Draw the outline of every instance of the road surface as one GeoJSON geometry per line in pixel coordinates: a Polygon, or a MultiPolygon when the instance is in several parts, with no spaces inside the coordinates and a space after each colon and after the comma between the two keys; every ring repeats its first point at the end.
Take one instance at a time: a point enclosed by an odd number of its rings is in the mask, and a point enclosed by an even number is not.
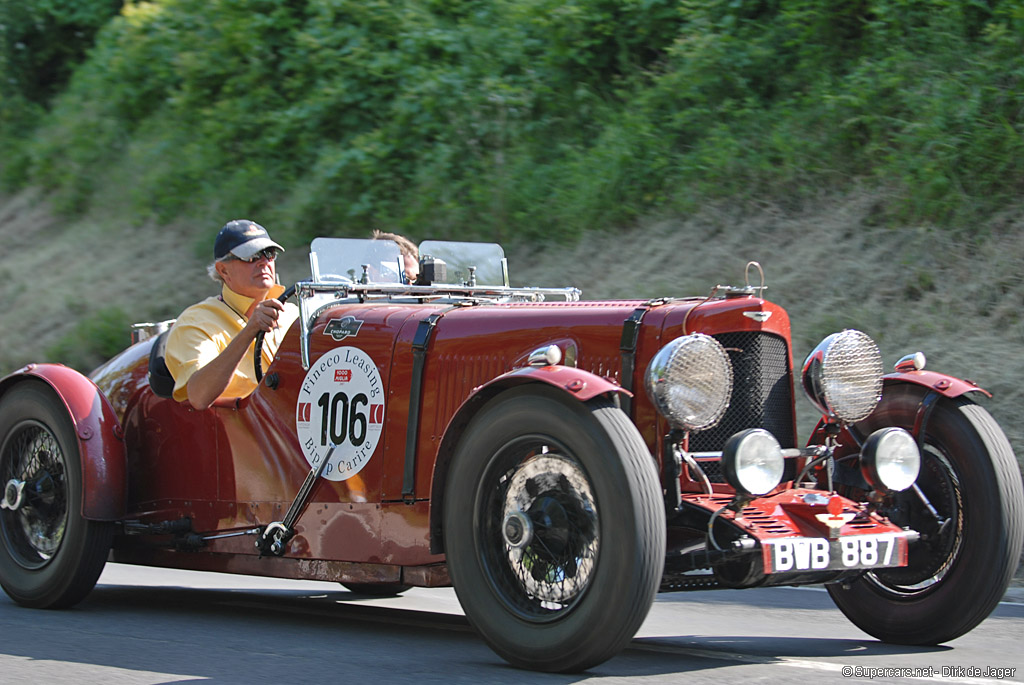
{"type": "Polygon", "coordinates": [[[884,645],[860,632],[839,613],[823,590],[794,588],[661,594],[637,636],[622,654],[584,674],[571,675],[525,673],[507,665],[471,630],[451,589],[413,589],[400,598],[367,598],[332,584],[165,570],[109,564],[92,594],[76,608],[63,611],[25,610],[0,594],[0,683],[95,683],[103,685],[173,683],[429,683],[689,683],[828,682],[921,683],[1024,683],[1024,602],[1004,602],[988,620],[964,637],[936,649],[884,645]]]}

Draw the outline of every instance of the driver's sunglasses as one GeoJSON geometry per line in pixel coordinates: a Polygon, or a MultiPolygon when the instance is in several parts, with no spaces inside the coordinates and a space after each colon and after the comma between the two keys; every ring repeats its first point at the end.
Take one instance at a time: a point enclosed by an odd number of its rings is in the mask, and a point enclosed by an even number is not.
{"type": "Polygon", "coordinates": [[[245,260],[232,254],[228,255],[235,260],[251,264],[263,259],[271,262],[275,261],[279,251],[276,247],[268,247],[245,260]]]}

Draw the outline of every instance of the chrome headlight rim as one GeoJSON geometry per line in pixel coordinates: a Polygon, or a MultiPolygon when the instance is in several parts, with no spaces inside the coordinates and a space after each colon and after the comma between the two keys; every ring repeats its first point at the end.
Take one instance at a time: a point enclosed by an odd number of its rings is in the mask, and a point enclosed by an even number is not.
{"type": "Polygon", "coordinates": [[[854,423],[868,417],[873,411],[882,397],[883,371],[881,355],[877,345],[867,334],[854,329],[847,329],[828,336],[818,344],[805,360],[802,370],[802,384],[805,394],[830,422],[854,423]]]}
{"type": "Polygon", "coordinates": [[[916,439],[903,428],[889,426],[874,431],[865,442],[861,455],[861,471],[864,478],[875,491],[886,493],[900,492],[909,489],[915,483],[920,472],[921,456],[916,439]]]}
{"type": "Polygon", "coordinates": [[[726,480],[739,495],[749,498],[763,496],[775,490],[782,481],[785,469],[785,462],[782,449],[777,439],[769,431],[757,428],[742,431],[731,436],[724,446],[722,456],[722,470],[726,480]]]}
{"type": "Polygon", "coordinates": [[[732,365],[727,352],[717,340],[707,334],[693,333],[675,338],[660,349],[648,365],[644,383],[648,396],[659,412],[674,428],[690,431],[706,430],[717,425],[728,408],[732,393],[732,365]]]}

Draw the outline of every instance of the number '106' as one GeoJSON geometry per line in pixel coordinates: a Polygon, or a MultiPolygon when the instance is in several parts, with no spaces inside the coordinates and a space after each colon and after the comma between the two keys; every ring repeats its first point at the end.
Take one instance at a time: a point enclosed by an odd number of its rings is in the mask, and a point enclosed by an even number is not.
{"type": "Polygon", "coordinates": [[[356,394],[350,400],[346,392],[328,393],[324,392],[316,403],[321,409],[321,445],[325,446],[330,443],[339,445],[347,439],[353,446],[358,447],[362,445],[366,438],[368,423],[367,409],[368,405],[368,397],[363,393],[356,394]]]}

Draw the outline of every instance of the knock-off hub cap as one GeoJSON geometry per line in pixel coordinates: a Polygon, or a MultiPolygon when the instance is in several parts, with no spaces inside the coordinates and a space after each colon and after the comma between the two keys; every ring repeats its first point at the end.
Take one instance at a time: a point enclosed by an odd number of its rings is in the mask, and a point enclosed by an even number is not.
{"type": "Polygon", "coordinates": [[[23,492],[26,482],[18,479],[11,479],[5,486],[3,499],[0,502],[0,509],[17,510],[21,505],[23,492]]]}
{"type": "Polygon", "coordinates": [[[519,510],[515,510],[508,513],[505,518],[502,529],[503,536],[505,541],[510,547],[517,548],[521,548],[527,546],[533,538],[533,524],[529,517],[519,510]]]}
{"type": "Polygon", "coordinates": [[[506,547],[504,556],[512,575],[527,594],[544,605],[547,610],[563,608],[574,601],[588,586],[595,567],[599,545],[599,526],[594,494],[584,471],[574,459],[556,453],[542,452],[522,462],[508,481],[501,523],[501,535],[506,547]]]}

